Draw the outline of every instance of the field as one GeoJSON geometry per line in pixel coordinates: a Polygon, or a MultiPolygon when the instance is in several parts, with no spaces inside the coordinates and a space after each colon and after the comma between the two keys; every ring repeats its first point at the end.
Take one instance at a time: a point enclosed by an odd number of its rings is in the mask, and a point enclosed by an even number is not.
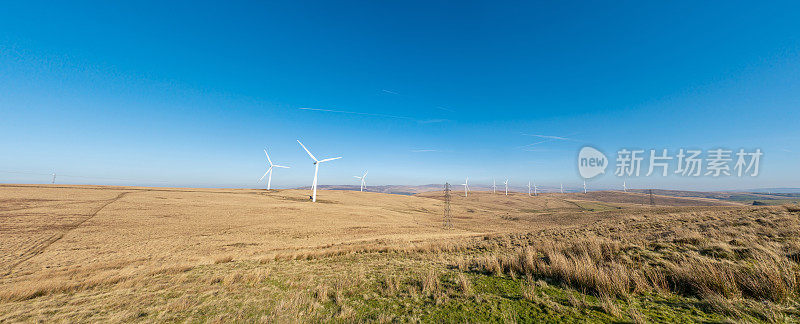
{"type": "Polygon", "coordinates": [[[309,202],[307,190],[262,190],[26,185],[0,185],[0,322],[64,321],[125,322],[136,321],[369,322],[511,322],[552,321],[629,322],[699,321],[800,322],[800,209],[793,206],[752,206],[719,199],[655,195],[653,207],[645,193],[593,192],[586,194],[503,195],[486,192],[452,193],[452,229],[442,228],[442,192],[426,192],[411,196],[336,190],[321,190],[316,204],[309,202]]]}

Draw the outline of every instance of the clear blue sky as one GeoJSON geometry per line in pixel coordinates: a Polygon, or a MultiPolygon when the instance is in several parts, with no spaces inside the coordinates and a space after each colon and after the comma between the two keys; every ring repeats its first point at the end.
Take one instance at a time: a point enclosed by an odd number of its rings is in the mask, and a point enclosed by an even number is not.
{"type": "MultiPolygon", "coordinates": [[[[517,186],[532,178],[542,185],[577,187],[580,183],[575,160],[580,146],[590,144],[612,156],[620,148],[762,148],[761,176],[753,178],[642,178],[629,180],[630,186],[696,189],[737,189],[763,187],[800,187],[800,5],[796,2],[727,1],[704,4],[696,1],[583,3],[577,2],[489,2],[437,3],[428,1],[244,2],[86,2],[20,1],[5,3],[0,14],[0,153],[0,183],[48,183],[51,170],[64,175],[58,183],[225,187],[253,187],[266,168],[262,148],[268,147],[274,160],[293,168],[274,172],[273,186],[290,187],[310,184],[314,166],[294,140],[300,139],[319,157],[345,157],[320,167],[321,184],[358,184],[352,176],[369,169],[368,184],[460,183],[468,175],[477,184],[509,176],[517,186]],[[570,138],[539,143],[542,139],[525,133],[570,138]],[[359,115],[298,109],[309,108],[364,113],[359,115]]],[[[611,170],[591,183],[595,187],[619,185],[611,170]]]]}

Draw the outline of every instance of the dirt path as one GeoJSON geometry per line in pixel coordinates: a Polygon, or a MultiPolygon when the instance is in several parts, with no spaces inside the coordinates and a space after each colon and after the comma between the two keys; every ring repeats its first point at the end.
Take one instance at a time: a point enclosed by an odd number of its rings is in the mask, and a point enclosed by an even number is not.
{"type": "Polygon", "coordinates": [[[61,239],[64,235],[77,228],[89,220],[93,218],[101,211],[109,205],[119,200],[131,192],[123,192],[113,198],[104,201],[100,206],[96,208],[84,218],[68,226],[61,232],[54,234],[47,238],[39,242],[37,242],[32,245],[21,254],[19,260],[11,264],[3,275],[3,277],[10,275],[16,267],[28,260],[40,254],[51,245],[61,239]]]}

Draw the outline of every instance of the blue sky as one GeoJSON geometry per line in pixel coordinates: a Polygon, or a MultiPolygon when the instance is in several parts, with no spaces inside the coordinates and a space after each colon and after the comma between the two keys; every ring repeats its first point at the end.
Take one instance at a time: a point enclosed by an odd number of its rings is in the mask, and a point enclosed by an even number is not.
{"type": "MultiPolygon", "coordinates": [[[[58,183],[223,187],[253,187],[266,168],[262,148],[268,147],[274,160],[293,168],[274,172],[274,187],[310,185],[314,165],[294,140],[301,139],[318,157],[345,157],[320,167],[321,184],[358,184],[352,176],[369,169],[368,185],[458,182],[468,175],[475,184],[510,176],[512,184],[521,185],[531,179],[545,186],[579,187],[576,154],[583,145],[595,146],[613,159],[618,148],[668,149],[761,148],[764,153],[759,177],[644,177],[628,180],[630,186],[704,190],[799,186],[800,126],[800,6],[795,2],[754,3],[733,1],[703,4],[695,2],[467,2],[459,4],[403,1],[321,2],[312,1],[263,2],[50,2],[26,1],[5,4],[0,23],[0,183],[47,183],[52,169],[61,174],[58,183]],[[564,137],[540,143],[543,138],[532,135],[564,137]]],[[[589,182],[595,188],[619,186],[611,171],[589,182]]]]}

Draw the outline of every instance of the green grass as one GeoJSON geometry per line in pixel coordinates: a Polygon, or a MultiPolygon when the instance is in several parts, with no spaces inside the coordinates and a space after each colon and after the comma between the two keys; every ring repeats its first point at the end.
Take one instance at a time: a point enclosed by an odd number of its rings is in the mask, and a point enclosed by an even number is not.
{"type": "Polygon", "coordinates": [[[638,313],[649,322],[722,322],[726,317],[704,311],[699,300],[672,296],[641,295],[632,297],[626,300],[616,299],[611,302],[620,310],[618,314],[611,314],[602,307],[599,299],[590,295],[548,284],[530,286],[525,279],[515,279],[479,274],[468,274],[474,290],[473,296],[465,296],[449,278],[454,277],[453,273],[442,274],[443,292],[438,296],[414,296],[402,293],[392,296],[380,296],[379,292],[374,291],[376,298],[365,299],[358,297],[345,301],[356,310],[355,318],[374,320],[385,319],[395,319],[403,321],[410,319],[416,319],[425,322],[585,322],[605,323],[610,322],[632,322],[631,313],[638,313]],[[534,296],[526,299],[524,291],[527,287],[532,287],[528,296],[534,296]]]}
{"type": "MultiPolygon", "coordinates": [[[[648,322],[718,322],[726,320],[724,316],[707,311],[697,299],[678,296],[634,295],[626,299],[614,299],[610,301],[618,311],[612,312],[603,307],[601,299],[555,283],[504,276],[465,272],[473,292],[466,294],[456,280],[460,270],[442,267],[438,260],[387,254],[366,254],[361,255],[334,257],[316,260],[282,261],[266,264],[248,261],[241,261],[195,268],[186,274],[189,278],[201,280],[238,270],[245,272],[264,267],[271,268],[270,275],[262,280],[226,286],[224,282],[209,283],[204,292],[174,288],[161,291],[160,304],[170,304],[181,298],[192,300],[192,307],[185,310],[163,310],[147,309],[142,312],[143,319],[156,318],[183,321],[204,321],[225,314],[239,314],[239,319],[257,320],[271,314],[280,313],[279,302],[304,293],[310,302],[299,307],[303,321],[349,322],[356,321],[413,321],[445,323],[478,322],[577,322],[585,323],[633,322],[632,314],[638,314],[648,322]],[[359,281],[345,281],[339,296],[335,298],[335,282],[351,267],[366,265],[376,266],[359,281]],[[422,292],[421,277],[431,269],[437,269],[439,287],[431,292],[422,292]],[[299,267],[311,269],[314,282],[303,283],[290,273],[299,267]],[[397,278],[400,283],[397,292],[387,293],[384,283],[388,277],[397,278]],[[316,297],[314,287],[325,284],[331,293],[330,299],[316,297]]],[[[282,320],[294,318],[290,315],[282,320]]]]}

